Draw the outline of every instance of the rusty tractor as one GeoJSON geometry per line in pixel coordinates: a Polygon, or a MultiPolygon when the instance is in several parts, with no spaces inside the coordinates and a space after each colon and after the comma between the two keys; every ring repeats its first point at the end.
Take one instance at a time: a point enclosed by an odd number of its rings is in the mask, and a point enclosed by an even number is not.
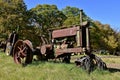
{"type": "Polygon", "coordinates": [[[98,66],[99,68],[104,69],[106,68],[106,64],[98,57],[95,55],[91,53],[90,44],[90,38],[89,25],[90,25],[88,21],[84,22],[83,23],[81,19],[81,24],[76,26],[72,26],[68,28],[56,29],[58,30],[54,29],[49,30],[49,42],[44,35],[41,35],[40,38],[41,42],[39,46],[35,48],[33,48],[32,42],[28,40],[17,40],[13,47],[12,53],[15,63],[20,64],[27,64],[31,63],[33,59],[33,55],[37,55],[39,60],[44,60],[53,59],[55,60],[59,58],[62,62],[70,63],[71,55],[72,54],[85,53],[86,55],[76,60],[75,63],[76,65],[81,67],[85,69],[90,72],[91,71],[92,71],[94,66],[98,66]]]}
{"type": "Polygon", "coordinates": [[[31,63],[32,61],[33,55],[37,55],[40,60],[56,59],[58,58],[62,60],[62,62],[70,63],[70,58],[72,53],[76,53],[75,54],[84,52],[84,48],[85,49],[89,51],[90,51],[89,32],[89,26],[88,28],[89,23],[88,22],[84,22],[82,26],[73,26],[69,28],[62,29],[56,30],[49,30],[49,41],[46,39],[44,35],[41,35],[40,38],[41,42],[39,46],[34,49],[31,41],[27,40],[19,40],[14,44],[13,53],[13,57],[15,62],[18,63],[31,63]],[[25,62],[22,62],[23,61],[25,62]]]}

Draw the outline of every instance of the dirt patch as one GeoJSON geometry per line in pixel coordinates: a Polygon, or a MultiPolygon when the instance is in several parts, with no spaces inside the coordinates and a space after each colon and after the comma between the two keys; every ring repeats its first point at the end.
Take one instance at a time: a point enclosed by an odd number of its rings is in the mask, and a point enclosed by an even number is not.
{"type": "Polygon", "coordinates": [[[107,67],[109,68],[113,68],[120,69],[120,64],[111,63],[107,63],[107,67]]]}

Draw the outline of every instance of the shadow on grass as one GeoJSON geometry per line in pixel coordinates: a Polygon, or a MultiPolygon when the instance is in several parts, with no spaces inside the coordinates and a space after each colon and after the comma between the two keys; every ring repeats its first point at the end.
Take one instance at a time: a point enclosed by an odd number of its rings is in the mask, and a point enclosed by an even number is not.
{"type": "Polygon", "coordinates": [[[120,69],[116,68],[108,68],[109,71],[113,73],[116,72],[120,72],[120,69]]]}

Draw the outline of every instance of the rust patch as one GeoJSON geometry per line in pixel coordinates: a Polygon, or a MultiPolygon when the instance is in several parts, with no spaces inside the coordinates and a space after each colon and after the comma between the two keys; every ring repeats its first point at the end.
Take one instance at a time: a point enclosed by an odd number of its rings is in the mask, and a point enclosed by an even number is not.
{"type": "Polygon", "coordinates": [[[76,35],[78,28],[79,27],[71,27],[73,28],[62,29],[58,30],[54,30],[52,34],[53,39],[54,38],[57,38],[69,36],[73,36],[76,35]]]}

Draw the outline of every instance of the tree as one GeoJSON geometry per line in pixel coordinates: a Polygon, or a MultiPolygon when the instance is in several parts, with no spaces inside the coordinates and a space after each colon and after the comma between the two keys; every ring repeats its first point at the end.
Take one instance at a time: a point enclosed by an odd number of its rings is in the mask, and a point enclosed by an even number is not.
{"type": "Polygon", "coordinates": [[[95,22],[94,20],[92,23],[91,21],[91,26],[92,26],[90,30],[90,40],[92,49],[98,50],[101,49],[101,44],[99,43],[103,42],[101,38],[102,34],[99,29],[98,26],[102,26],[99,24],[101,23],[97,21],[95,22]]]}
{"type": "Polygon", "coordinates": [[[47,33],[47,29],[53,28],[57,28],[61,26],[62,26],[63,23],[66,18],[66,16],[60,11],[58,9],[56,6],[57,5],[51,5],[45,4],[43,5],[38,5],[34,8],[33,8],[30,10],[33,14],[34,12],[34,19],[35,23],[38,23],[41,28],[41,31],[45,33],[47,33]]]}
{"type": "Polygon", "coordinates": [[[101,49],[108,50],[112,55],[114,53],[118,46],[118,43],[115,31],[111,28],[110,29],[110,25],[106,24],[103,24],[98,21],[94,21],[92,26],[91,29],[91,40],[92,44],[91,42],[93,48],[96,49],[100,50],[101,49]]]}
{"type": "Polygon", "coordinates": [[[109,35],[108,37],[104,38],[105,43],[107,44],[106,47],[110,52],[111,54],[115,54],[113,53],[116,52],[116,48],[118,47],[118,43],[114,35],[109,35]]]}
{"type": "MultiPolygon", "coordinates": [[[[66,26],[73,25],[80,25],[80,9],[79,8],[67,6],[66,8],[62,9],[62,11],[67,17],[67,18],[64,23],[64,25],[68,25],[66,26]]],[[[83,11],[82,16],[82,20],[84,21],[88,20],[88,17],[87,16],[83,11]]]]}
{"type": "MultiPolygon", "coordinates": [[[[26,28],[28,20],[28,16],[26,16],[27,14],[26,13],[27,11],[26,6],[23,0],[0,0],[0,26],[1,28],[0,29],[1,33],[7,33],[8,36],[8,33],[14,30],[18,29],[18,26],[20,30],[24,30],[26,28]]],[[[19,32],[22,33],[22,31],[19,32]]]]}

